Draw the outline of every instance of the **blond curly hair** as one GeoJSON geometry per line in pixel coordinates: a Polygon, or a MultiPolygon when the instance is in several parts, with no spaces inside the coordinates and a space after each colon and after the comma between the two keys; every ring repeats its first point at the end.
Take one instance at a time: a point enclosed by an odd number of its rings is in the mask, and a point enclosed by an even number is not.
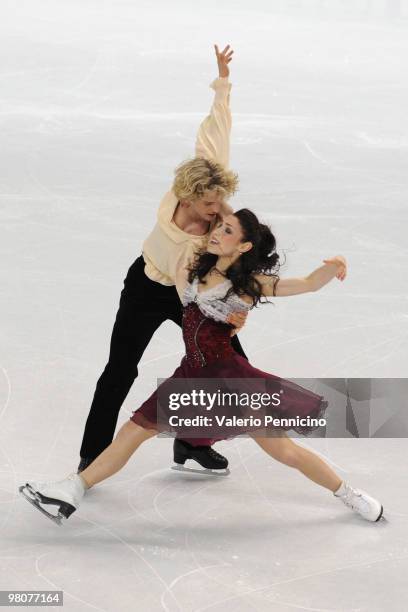
{"type": "Polygon", "coordinates": [[[175,170],[175,177],[172,188],[175,194],[178,199],[196,200],[202,198],[206,190],[216,191],[218,195],[226,199],[236,192],[238,188],[238,175],[231,171],[226,169],[220,164],[214,161],[199,157],[195,157],[181,163],[175,170]]]}

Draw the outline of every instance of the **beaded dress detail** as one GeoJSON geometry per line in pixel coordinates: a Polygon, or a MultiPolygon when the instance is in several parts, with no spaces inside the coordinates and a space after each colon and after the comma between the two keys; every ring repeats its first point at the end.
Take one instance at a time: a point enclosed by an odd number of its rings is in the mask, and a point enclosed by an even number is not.
{"type": "Polygon", "coordinates": [[[246,312],[250,309],[250,305],[233,293],[223,300],[228,290],[233,285],[229,279],[209,289],[198,292],[198,278],[196,277],[193,282],[187,285],[182,298],[183,310],[183,337],[186,348],[186,354],[184,358],[190,366],[204,367],[218,359],[236,354],[230,342],[232,326],[226,322],[228,315],[235,311],[246,312]]]}
{"type": "MultiPolygon", "coordinates": [[[[225,380],[240,379],[244,388],[246,379],[250,379],[252,393],[254,380],[259,387],[258,391],[272,393],[281,392],[285,400],[274,412],[273,417],[309,417],[317,419],[323,417],[329,403],[323,397],[288,380],[263,371],[251,365],[248,360],[237,353],[231,344],[231,331],[234,327],[226,321],[231,312],[248,312],[252,306],[233,292],[228,292],[233,283],[228,279],[209,289],[198,291],[198,279],[196,278],[185,287],[182,299],[183,311],[182,326],[185,354],[172,376],[166,380],[185,378],[190,379],[203,378],[225,380]]],[[[171,431],[170,427],[164,427],[162,418],[157,422],[158,389],[132,414],[131,420],[143,427],[165,431],[171,431]]],[[[318,428],[308,425],[298,425],[291,427],[279,427],[279,431],[291,429],[302,435],[307,435],[318,428]]],[[[212,438],[212,442],[251,431],[257,428],[243,426],[232,435],[223,435],[218,438],[212,438]]],[[[248,408],[244,410],[240,405],[236,410],[236,415],[243,417],[253,414],[253,409],[248,408]]],[[[186,391],[191,390],[186,383],[186,391]]],[[[166,384],[165,380],[158,388],[166,384]]],[[[173,413],[168,409],[169,417],[173,413]]]]}

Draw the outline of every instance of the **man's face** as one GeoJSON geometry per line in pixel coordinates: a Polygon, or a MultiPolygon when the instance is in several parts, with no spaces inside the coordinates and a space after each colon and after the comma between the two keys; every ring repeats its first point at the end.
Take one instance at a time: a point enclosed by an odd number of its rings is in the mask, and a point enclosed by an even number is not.
{"type": "Polygon", "coordinates": [[[220,212],[223,200],[222,196],[218,194],[214,191],[207,191],[201,199],[195,200],[192,203],[192,209],[199,218],[208,222],[213,221],[220,212]]]}

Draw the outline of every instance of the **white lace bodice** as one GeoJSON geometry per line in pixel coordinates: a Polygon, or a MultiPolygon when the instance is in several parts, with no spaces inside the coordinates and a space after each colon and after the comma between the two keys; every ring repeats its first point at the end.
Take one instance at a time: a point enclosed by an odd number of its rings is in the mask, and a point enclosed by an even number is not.
{"type": "Polygon", "coordinates": [[[223,282],[209,289],[198,292],[198,276],[192,282],[187,284],[183,294],[182,301],[183,306],[187,306],[188,303],[195,301],[203,314],[219,322],[226,322],[228,315],[235,311],[247,311],[251,308],[250,304],[246,302],[235,293],[231,293],[225,301],[222,300],[225,296],[227,292],[232,285],[231,281],[227,279],[223,282]]]}

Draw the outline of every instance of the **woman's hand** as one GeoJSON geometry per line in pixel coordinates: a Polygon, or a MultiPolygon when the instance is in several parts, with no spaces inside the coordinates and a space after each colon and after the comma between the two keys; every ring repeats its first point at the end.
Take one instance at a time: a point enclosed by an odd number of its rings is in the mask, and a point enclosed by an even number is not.
{"type": "Polygon", "coordinates": [[[218,46],[214,44],[217,60],[219,73],[219,77],[228,77],[230,73],[229,70],[228,65],[232,59],[232,55],[234,52],[228,44],[221,53],[219,51],[218,46]]]}
{"type": "Polygon", "coordinates": [[[244,325],[246,321],[248,314],[248,312],[240,312],[236,311],[238,312],[232,312],[229,316],[228,314],[227,321],[228,323],[235,326],[235,329],[231,330],[231,334],[230,335],[232,336],[239,332],[240,330],[244,325]]]}
{"type": "Polygon", "coordinates": [[[347,263],[344,257],[340,255],[332,257],[333,258],[323,260],[324,263],[333,264],[337,265],[338,269],[335,277],[342,281],[344,280],[347,274],[347,263]]]}

